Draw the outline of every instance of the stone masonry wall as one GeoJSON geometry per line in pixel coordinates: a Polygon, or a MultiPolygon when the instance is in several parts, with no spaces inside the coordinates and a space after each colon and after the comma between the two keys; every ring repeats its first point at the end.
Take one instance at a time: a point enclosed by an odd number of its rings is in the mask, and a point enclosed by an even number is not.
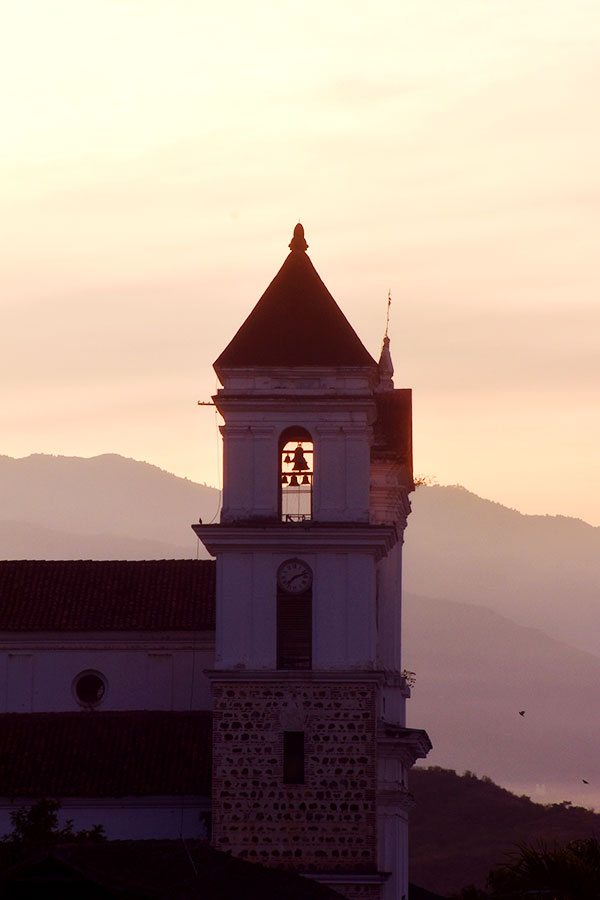
{"type": "Polygon", "coordinates": [[[246,859],[268,865],[315,872],[374,872],[376,867],[376,819],[375,798],[376,776],[376,685],[368,682],[338,683],[297,678],[289,681],[213,682],[214,706],[213,750],[213,845],[246,859]],[[305,784],[283,784],[283,731],[305,731],[305,784]]]}

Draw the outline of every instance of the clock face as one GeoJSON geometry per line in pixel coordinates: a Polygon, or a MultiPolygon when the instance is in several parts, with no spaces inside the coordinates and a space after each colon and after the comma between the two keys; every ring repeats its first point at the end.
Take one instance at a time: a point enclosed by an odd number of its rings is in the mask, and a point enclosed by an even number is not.
{"type": "Polygon", "coordinates": [[[280,587],[288,593],[295,594],[302,593],[308,590],[312,584],[312,571],[308,564],[299,559],[291,559],[282,563],[279,567],[277,575],[277,580],[280,587]]]}

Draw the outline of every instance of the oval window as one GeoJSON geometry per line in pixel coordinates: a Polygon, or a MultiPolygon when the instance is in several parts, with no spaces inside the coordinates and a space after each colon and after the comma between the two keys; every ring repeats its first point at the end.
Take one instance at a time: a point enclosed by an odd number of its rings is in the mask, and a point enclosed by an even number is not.
{"type": "Polygon", "coordinates": [[[106,682],[100,673],[89,671],[80,674],[75,680],[74,685],[74,692],[77,700],[82,706],[89,707],[94,707],[100,704],[104,696],[106,689],[106,682]]]}

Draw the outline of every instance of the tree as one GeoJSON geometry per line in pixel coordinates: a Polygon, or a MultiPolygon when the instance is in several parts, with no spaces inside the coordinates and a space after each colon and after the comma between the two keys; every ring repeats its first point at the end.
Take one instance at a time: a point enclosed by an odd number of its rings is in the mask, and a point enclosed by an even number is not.
{"type": "Polygon", "coordinates": [[[46,849],[59,843],[66,843],[76,841],[101,841],[106,839],[103,826],[98,824],[87,830],[73,831],[73,820],[68,820],[61,829],[58,824],[58,813],[62,804],[56,799],[40,799],[29,808],[21,807],[11,813],[12,831],[4,835],[3,841],[11,843],[25,854],[31,851],[37,851],[46,849]]]}
{"type": "Polygon", "coordinates": [[[518,891],[527,892],[528,897],[536,896],[531,892],[540,892],[539,897],[544,896],[556,900],[600,900],[600,844],[595,837],[569,841],[564,845],[548,845],[541,840],[536,844],[519,844],[517,850],[508,861],[496,867],[490,874],[488,881],[493,897],[508,894],[518,897],[518,891]]]}
{"type": "Polygon", "coordinates": [[[423,486],[431,486],[437,484],[437,480],[436,476],[431,476],[424,474],[414,474],[413,481],[416,487],[423,486]]]}

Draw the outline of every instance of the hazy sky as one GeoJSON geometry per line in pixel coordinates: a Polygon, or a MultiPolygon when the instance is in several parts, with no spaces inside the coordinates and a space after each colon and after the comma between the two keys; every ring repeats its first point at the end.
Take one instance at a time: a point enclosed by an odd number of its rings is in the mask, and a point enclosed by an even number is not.
{"type": "Polygon", "coordinates": [[[218,483],[215,412],[195,405],[215,391],[212,364],[283,262],[295,221],[302,220],[316,268],[373,355],[380,353],[388,288],[393,292],[391,335],[397,386],[414,388],[415,469],[526,512],[572,515],[600,525],[599,207],[600,203],[600,7],[597,0],[299,0],[3,0],[0,11],[2,241],[0,452],[16,457],[38,452],[88,456],[110,451],[149,461],[182,476],[218,483]]]}

